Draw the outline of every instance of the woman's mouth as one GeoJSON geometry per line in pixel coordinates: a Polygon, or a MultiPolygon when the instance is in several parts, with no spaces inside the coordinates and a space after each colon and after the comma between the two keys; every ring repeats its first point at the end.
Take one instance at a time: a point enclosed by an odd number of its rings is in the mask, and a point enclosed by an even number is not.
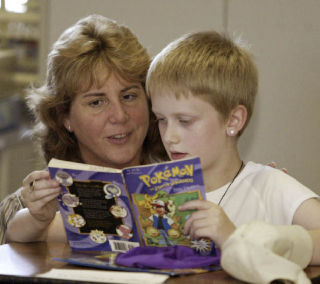
{"type": "Polygon", "coordinates": [[[107,137],[109,142],[113,144],[123,144],[127,142],[130,136],[130,133],[122,133],[113,135],[107,137]]]}

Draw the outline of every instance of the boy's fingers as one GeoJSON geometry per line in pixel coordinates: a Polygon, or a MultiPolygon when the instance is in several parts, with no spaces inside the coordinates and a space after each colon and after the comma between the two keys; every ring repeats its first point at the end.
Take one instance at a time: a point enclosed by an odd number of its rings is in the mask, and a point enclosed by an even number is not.
{"type": "Polygon", "coordinates": [[[212,203],[207,202],[209,201],[199,200],[194,200],[186,202],[178,207],[178,209],[182,211],[187,210],[194,210],[205,209],[209,209],[212,205],[212,203]]]}

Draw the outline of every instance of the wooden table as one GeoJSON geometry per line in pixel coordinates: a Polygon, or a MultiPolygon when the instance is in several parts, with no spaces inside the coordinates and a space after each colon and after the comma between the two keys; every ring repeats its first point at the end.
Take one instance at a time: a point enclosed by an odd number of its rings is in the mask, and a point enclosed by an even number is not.
{"type": "MultiPolygon", "coordinates": [[[[64,258],[69,256],[71,251],[69,245],[62,243],[30,243],[26,244],[18,243],[0,245],[0,282],[4,275],[8,276],[31,277],[38,273],[43,273],[48,271],[53,268],[74,269],[81,269],[81,267],[68,264],[52,260],[52,257],[59,258],[64,258]]],[[[194,283],[198,284],[215,283],[241,283],[241,282],[229,276],[223,271],[214,271],[216,272],[211,272],[193,275],[175,277],[171,277],[164,283],[173,284],[190,284],[194,283]]],[[[309,266],[305,271],[310,278],[320,275],[320,266],[309,266]]],[[[29,278],[24,278],[23,282],[19,283],[27,283],[29,278]]]]}

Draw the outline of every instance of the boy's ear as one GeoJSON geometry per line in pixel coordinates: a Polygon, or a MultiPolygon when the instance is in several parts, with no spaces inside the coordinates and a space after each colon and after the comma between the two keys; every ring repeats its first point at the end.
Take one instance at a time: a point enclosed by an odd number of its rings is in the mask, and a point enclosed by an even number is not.
{"type": "Polygon", "coordinates": [[[237,136],[240,131],[241,131],[245,124],[247,119],[247,111],[246,107],[242,105],[237,105],[231,112],[229,118],[227,122],[226,129],[228,137],[229,136],[237,136]]]}

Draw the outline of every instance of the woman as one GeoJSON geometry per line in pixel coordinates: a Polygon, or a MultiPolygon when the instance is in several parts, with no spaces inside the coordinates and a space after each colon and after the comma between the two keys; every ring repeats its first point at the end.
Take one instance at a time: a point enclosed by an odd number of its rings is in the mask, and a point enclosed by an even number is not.
{"type": "MultiPolygon", "coordinates": [[[[118,168],[148,163],[160,159],[167,159],[159,138],[157,128],[151,123],[153,120],[144,88],[146,73],[151,59],[147,52],[138,41],[136,37],[128,28],[100,15],[91,15],[79,21],[64,32],[55,43],[48,57],[46,82],[42,87],[30,90],[27,100],[28,106],[35,116],[34,135],[39,143],[46,162],[53,157],[60,159],[87,163],[102,166],[118,168]]],[[[51,180],[47,171],[34,171],[24,179],[21,194],[24,204],[29,209],[22,209],[8,223],[6,241],[29,241],[44,240],[52,238],[67,241],[60,216],[57,212],[56,198],[60,192],[59,184],[55,180],[51,180]],[[22,228],[24,233],[20,234],[22,228]]]]}

